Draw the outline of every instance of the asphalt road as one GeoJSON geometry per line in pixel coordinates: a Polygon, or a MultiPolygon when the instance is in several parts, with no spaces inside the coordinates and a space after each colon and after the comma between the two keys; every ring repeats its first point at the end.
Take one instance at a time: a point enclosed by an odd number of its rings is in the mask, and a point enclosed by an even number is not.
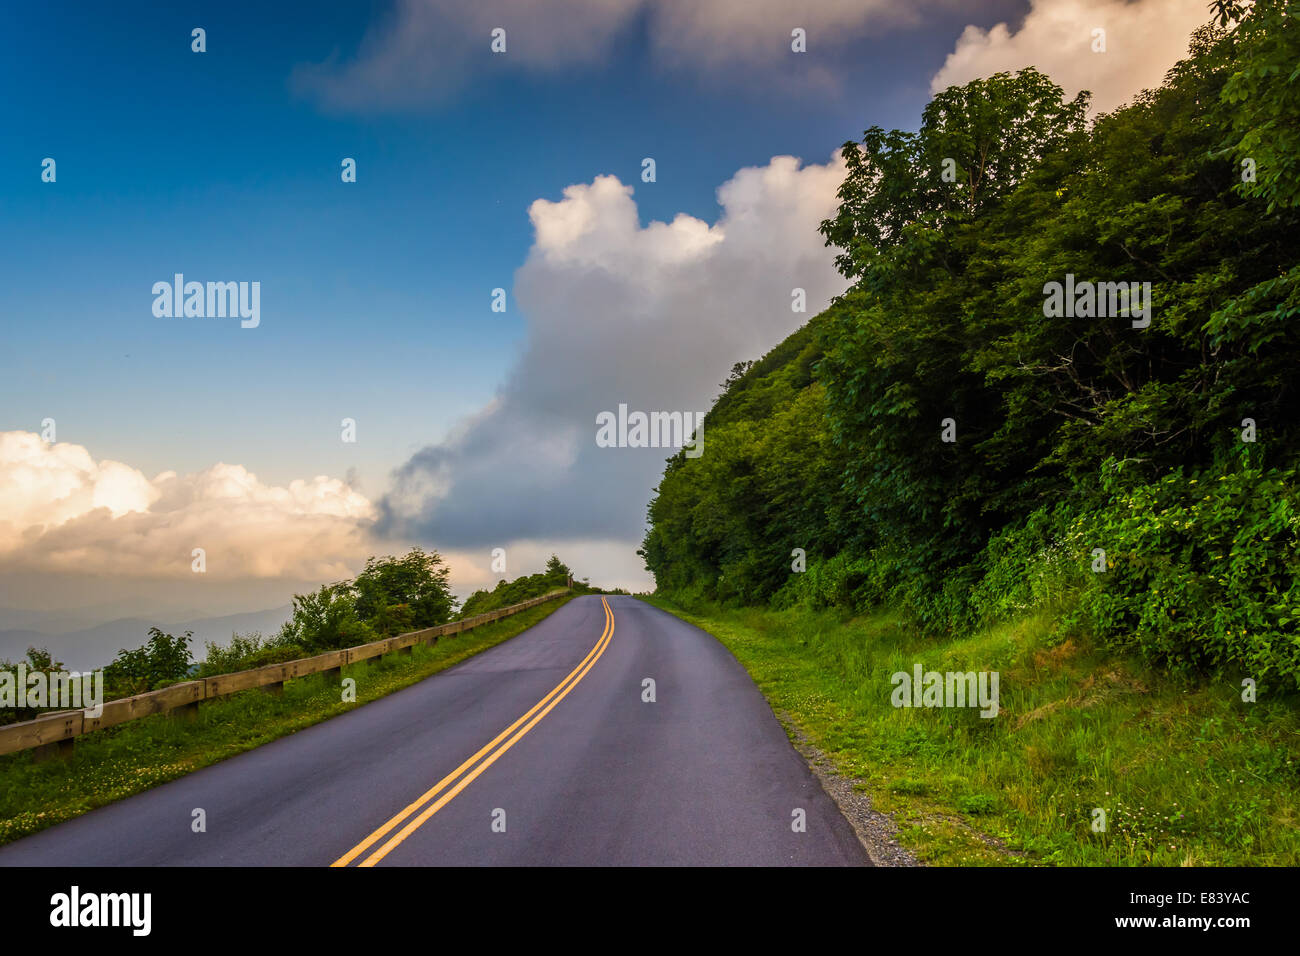
{"type": "Polygon", "coordinates": [[[0,866],[227,865],[865,865],[869,862],[849,825],[809,771],[749,677],[726,649],[706,633],[631,597],[577,598],[522,634],[411,687],[279,740],[1,848],[0,866]],[[192,832],[194,809],[206,812],[206,832],[192,832]],[[645,678],[654,680],[655,702],[646,702],[645,678]]]}

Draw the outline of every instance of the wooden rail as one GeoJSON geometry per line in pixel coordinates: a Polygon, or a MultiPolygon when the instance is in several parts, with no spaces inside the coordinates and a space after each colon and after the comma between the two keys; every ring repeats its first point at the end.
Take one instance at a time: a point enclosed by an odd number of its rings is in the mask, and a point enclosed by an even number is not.
{"type": "Polygon", "coordinates": [[[105,702],[100,717],[88,717],[84,709],[43,714],[33,720],[0,726],[0,755],[35,749],[44,754],[70,751],[76,738],[90,732],[161,713],[193,713],[200,702],[247,690],[261,688],[274,692],[281,690],[285,681],[318,673],[340,670],[342,666],[396,652],[408,652],[415,644],[433,645],[441,637],[454,635],[481,625],[497,621],[568,593],[567,587],[514,605],[461,620],[311,657],[175,684],[162,689],[105,702]]]}

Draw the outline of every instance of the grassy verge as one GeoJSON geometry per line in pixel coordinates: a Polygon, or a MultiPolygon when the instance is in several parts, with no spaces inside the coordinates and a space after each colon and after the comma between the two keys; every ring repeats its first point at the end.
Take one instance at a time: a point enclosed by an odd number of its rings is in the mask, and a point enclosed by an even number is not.
{"type": "Polygon", "coordinates": [[[1194,684],[1159,674],[1076,639],[1054,644],[1049,638],[1053,617],[1046,611],[945,643],[923,640],[888,612],[846,620],[826,612],[681,607],[655,597],[654,604],[712,633],[737,656],[783,720],[798,727],[900,827],[901,841],[930,865],[1299,865],[1300,844],[1300,702],[1296,698],[1242,702],[1239,676],[1194,684]],[[892,707],[890,675],[919,663],[928,671],[1000,671],[1000,714],[989,720],[973,709],[892,707]],[[1106,832],[1093,832],[1094,809],[1106,811],[1106,832]]]}
{"type": "Polygon", "coordinates": [[[0,757],[0,845],[297,731],[408,686],[519,634],[573,599],[566,596],[498,621],[440,640],[434,647],[415,646],[410,655],[396,654],[344,667],[342,677],[356,680],[356,703],[341,701],[340,678],[319,674],[287,682],[281,697],[254,690],[203,703],[192,721],[163,715],[146,718],[79,738],[70,759],[35,763],[29,752],[0,757]]]}

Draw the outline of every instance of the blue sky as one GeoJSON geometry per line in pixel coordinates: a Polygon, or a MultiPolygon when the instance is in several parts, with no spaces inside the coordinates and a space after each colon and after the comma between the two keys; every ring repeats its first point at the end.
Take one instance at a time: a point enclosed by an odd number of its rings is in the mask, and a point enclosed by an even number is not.
{"type": "Polygon", "coordinates": [[[643,155],[656,157],[659,182],[636,193],[644,220],[686,212],[711,222],[718,213],[713,191],[737,169],[785,152],[819,161],[867,124],[912,126],[965,15],[854,48],[842,90],[782,93],[779,77],[762,89],[708,88],[692,77],[680,81],[647,63],[644,36],[631,29],[607,65],[558,76],[479,77],[451,103],[373,115],[335,115],[290,88],[293,67],[353,52],[383,4],[293,4],[235,3],[74,5],[72,16],[51,5],[9,6],[11,52],[0,62],[6,145],[0,156],[0,198],[6,223],[0,242],[9,347],[0,360],[5,428],[35,427],[47,415],[59,422],[65,438],[146,470],[197,469],[219,459],[241,461],[270,481],[358,465],[373,491],[414,442],[431,440],[492,395],[524,334],[518,312],[490,313],[489,290],[508,287],[531,242],[527,204],[605,172],[635,183],[643,155]],[[262,281],[264,323],[254,335],[219,323],[169,323],[150,314],[149,286],[177,270],[195,279],[247,278],[262,281]],[[356,417],[362,438],[352,450],[338,447],[336,419],[356,417]],[[358,183],[341,184],[338,164],[345,155],[359,160],[358,183]],[[39,162],[48,155],[58,162],[55,188],[39,180],[39,162]],[[190,52],[190,29],[200,24],[207,30],[208,52],[190,52]]]}
{"type": "MultiPolygon", "coordinates": [[[[384,25],[423,6],[404,4],[260,3],[10,4],[0,15],[0,125],[0,246],[4,347],[0,352],[0,430],[37,431],[47,416],[58,422],[58,439],[143,472],[197,473],[219,462],[241,465],[272,486],[318,475],[345,478],[373,502],[391,490],[390,474],[423,448],[437,446],[513,380],[537,318],[515,302],[515,278],[535,244],[529,205],[608,174],[632,186],[640,225],[685,214],[714,225],[720,217],[717,189],[742,170],[788,154],[817,165],[868,126],[915,128],[934,79],[967,26],[1021,28],[1031,4],[1014,0],[962,5],[863,0],[883,11],[879,25],[863,17],[851,29],[810,31],[808,55],[790,55],[788,22],[820,22],[817,3],[795,4],[789,17],[769,17],[774,56],[741,50],[734,63],[693,66],[664,56],[663,3],[647,0],[591,53],[581,16],[571,13],[575,56],[556,55],[541,67],[462,49],[451,77],[434,70],[433,89],[339,98],[302,79],[316,69],[348,84],[347,68],[383,42],[384,25]],[[244,331],[235,320],[155,318],[150,287],[178,272],[190,279],[260,281],[262,324],[244,331]],[[512,294],[506,314],[490,312],[490,292],[500,285],[512,294]],[[357,420],[358,443],[339,442],[339,421],[357,420]],[[358,182],[340,182],[342,158],[357,159],[358,182]],[[657,161],[657,183],[638,180],[645,155],[657,161]],[[40,182],[42,158],[57,160],[57,183],[40,182]],[[193,27],[206,29],[207,52],[191,52],[193,27]]],[[[442,55],[436,30],[397,67],[442,55]]],[[[437,523],[415,522],[419,536],[436,537],[437,523]]],[[[716,384],[711,364],[699,381],[716,384]]]]}

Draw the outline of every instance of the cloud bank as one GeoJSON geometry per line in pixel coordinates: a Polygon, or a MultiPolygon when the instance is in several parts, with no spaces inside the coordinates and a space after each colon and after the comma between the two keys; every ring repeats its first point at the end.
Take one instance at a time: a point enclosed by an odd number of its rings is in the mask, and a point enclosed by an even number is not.
{"type": "Polygon", "coordinates": [[[359,557],[364,557],[376,511],[371,502],[339,480],[323,476],[289,482],[287,487],[268,486],[241,465],[218,464],[185,477],[169,470],[151,479],[136,469],[116,461],[94,459],[85,446],[46,442],[33,432],[0,432],[0,566],[36,572],[185,580],[201,577],[192,570],[192,550],[201,547],[206,552],[207,578],[218,580],[282,578],[324,582],[348,576],[359,557]]]}
{"type": "Polygon", "coordinates": [[[622,542],[629,552],[640,542],[647,503],[671,449],[596,447],[596,416],[603,411],[707,411],[734,362],[763,355],[846,287],[816,229],[837,207],[836,192],[845,172],[838,157],[823,165],[808,165],[784,155],[763,166],[742,169],[716,191],[721,213],[714,225],[681,213],[670,222],[640,223],[632,188],[610,175],[567,188],[559,201],[535,200],[529,211],[535,235],[527,260],[516,274],[514,303],[528,323],[527,348],[495,400],[446,442],[424,448],[395,472],[392,491],[381,503],[381,531],[458,548],[485,549],[515,540],[622,542]],[[792,289],[805,289],[807,313],[792,311],[792,289]]]}

